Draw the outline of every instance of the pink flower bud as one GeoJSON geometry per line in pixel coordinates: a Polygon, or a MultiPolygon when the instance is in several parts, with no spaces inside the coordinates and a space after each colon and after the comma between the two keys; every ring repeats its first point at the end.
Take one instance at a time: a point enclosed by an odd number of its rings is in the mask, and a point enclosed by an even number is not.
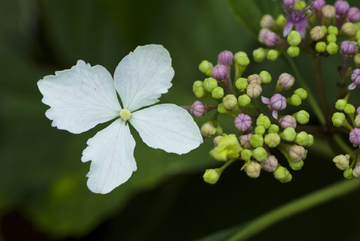
{"type": "Polygon", "coordinates": [[[235,125],[235,126],[238,130],[245,131],[251,128],[252,121],[250,116],[242,113],[236,117],[234,121],[235,125]]]}
{"type": "Polygon", "coordinates": [[[253,148],[252,147],[250,143],[250,140],[253,134],[252,133],[248,133],[250,134],[240,136],[240,142],[241,146],[247,149],[253,148]]]}
{"type": "Polygon", "coordinates": [[[352,56],[358,53],[358,43],[354,41],[343,41],[340,48],[340,52],[345,55],[349,55],[352,56]]]}
{"type": "Polygon", "coordinates": [[[334,5],[336,12],[337,15],[341,15],[345,14],[348,10],[349,9],[349,5],[347,1],[339,0],[335,2],[334,5]]]}
{"type": "Polygon", "coordinates": [[[198,101],[196,101],[191,105],[190,110],[189,110],[192,115],[196,117],[200,117],[204,115],[206,112],[206,107],[202,102],[197,100],[198,101]]]}
{"type": "MultiPolygon", "coordinates": [[[[355,69],[351,75],[351,80],[354,82],[348,86],[348,89],[351,90],[355,89],[358,86],[356,85],[360,85],[360,69],[355,69]]],[[[360,113],[359,106],[359,109],[358,107],[359,112],[358,114],[360,113]]]]}
{"type": "Polygon", "coordinates": [[[279,76],[279,86],[282,86],[285,90],[291,88],[295,82],[295,78],[291,75],[287,73],[284,73],[279,76]]]}
{"type": "Polygon", "coordinates": [[[297,145],[292,145],[289,150],[289,155],[292,160],[292,161],[297,162],[301,161],[305,155],[305,151],[304,147],[297,145]]]}
{"type": "Polygon", "coordinates": [[[293,116],[289,115],[287,115],[283,117],[280,121],[280,126],[285,129],[289,127],[291,127],[295,129],[297,124],[296,120],[293,116]]]}
{"type": "Polygon", "coordinates": [[[317,0],[313,2],[312,8],[315,10],[319,10],[319,9],[321,10],[326,4],[324,0],[317,0]]]}
{"type": "Polygon", "coordinates": [[[265,45],[266,45],[270,47],[271,47],[275,46],[280,39],[275,33],[271,31],[267,31],[264,36],[264,41],[265,45]]]}
{"type": "Polygon", "coordinates": [[[226,65],[230,65],[230,63],[231,63],[233,59],[233,55],[232,52],[225,50],[226,51],[222,51],[218,56],[218,60],[221,64],[226,65]]]}
{"type": "Polygon", "coordinates": [[[360,21],[360,12],[358,8],[356,7],[351,7],[347,12],[347,18],[348,18],[350,22],[356,22],[360,21]]]}
{"type": "Polygon", "coordinates": [[[354,146],[358,146],[360,143],[360,130],[359,128],[355,128],[352,130],[351,131],[349,135],[349,140],[354,146]]]}
{"type": "Polygon", "coordinates": [[[212,76],[219,81],[222,80],[226,79],[228,73],[227,72],[227,68],[226,66],[222,64],[219,64],[215,66],[214,67],[211,72],[212,76]]]}
{"type": "Polygon", "coordinates": [[[262,167],[262,169],[268,172],[274,172],[278,166],[278,161],[275,156],[271,155],[267,156],[265,160],[261,163],[262,167]]]}

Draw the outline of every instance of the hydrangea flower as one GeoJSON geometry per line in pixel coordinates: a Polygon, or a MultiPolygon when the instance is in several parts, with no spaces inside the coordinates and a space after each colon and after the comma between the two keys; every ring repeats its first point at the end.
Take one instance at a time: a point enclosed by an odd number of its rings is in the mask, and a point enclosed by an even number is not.
{"type": "Polygon", "coordinates": [[[184,154],[198,147],[203,142],[199,129],[187,111],[173,104],[161,104],[145,108],[159,101],[158,99],[162,94],[166,93],[171,86],[171,81],[175,73],[171,65],[171,59],[167,50],[160,45],[148,45],[139,47],[122,59],[115,71],[114,80],[108,71],[100,65],[91,66],[80,59],[71,69],[55,72],[55,75],[46,76],[38,82],[38,87],[43,96],[42,102],[52,107],[46,111],[46,116],[52,121],[52,126],[77,134],[84,132],[102,123],[115,119],[110,125],[88,140],[86,149],[83,151],[81,160],[85,162],[92,160],[87,183],[92,192],[106,194],[128,180],[137,167],[134,156],[135,141],[130,132],[129,123],[139,132],[141,138],[148,146],[179,154],[184,154]],[[120,95],[122,106],[119,102],[116,92],[120,95]]]}

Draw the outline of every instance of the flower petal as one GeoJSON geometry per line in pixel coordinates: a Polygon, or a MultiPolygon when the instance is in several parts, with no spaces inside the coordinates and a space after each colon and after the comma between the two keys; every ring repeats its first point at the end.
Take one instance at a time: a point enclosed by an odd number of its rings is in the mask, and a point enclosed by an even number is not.
{"type": "Polygon", "coordinates": [[[83,151],[81,160],[84,162],[91,161],[90,171],[87,175],[88,179],[87,183],[88,187],[92,192],[104,194],[108,193],[118,186],[127,181],[137,168],[134,156],[135,141],[130,132],[129,126],[120,118],[116,120],[109,126],[103,130],[98,132],[95,136],[87,141],[88,147],[83,151]]]}
{"type": "Polygon", "coordinates": [[[266,97],[262,96],[261,95],[261,99],[264,104],[269,104],[270,103],[270,99],[266,97]]]}
{"type": "Polygon", "coordinates": [[[198,147],[203,141],[203,140],[198,127],[188,112],[182,108],[173,104],[161,104],[140,110],[133,113],[129,121],[139,133],[144,142],[149,146],[153,148],[166,150],[164,151],[181,154],[186,153],[198,147]]]}
{"type": "Polygon", "coordinates": [[[285,25],[283,31],[283,36],[285,37],[289,34],[292,29],[294,25],[295,24],[291,21],[288,21],[285,25]]]}
{"type": "Polygon", "coordinates": [[[46,111],[46,116],[53,121],[52,126],[77,134],[88,130],[100,123],[108,121],[118,116],[121,107],[118,100],[114,86],[114,82],[109,72],[103,67],[99,65],[92,67],[80,59],[75,66],[66,70],[55,72],[55,76],[53,75],[46,76],[42,79],[38,81],[38,87],[43,96],[42,102],[52,107],[46,111]]]}
{"type": "Polygon", "coordinates": [[[121,60],[115,71],[114,77],[115,83],[115,87],[119,94],[125,109],[132,111],[134,111],[142,107],[156,103],[161,94],[166,93],[171,86],[171,81],[174,75],[174,71],[171,65],[171,59],[168,51],[162,45],[147,45],[137,47],[135,50],[121,60]]]}

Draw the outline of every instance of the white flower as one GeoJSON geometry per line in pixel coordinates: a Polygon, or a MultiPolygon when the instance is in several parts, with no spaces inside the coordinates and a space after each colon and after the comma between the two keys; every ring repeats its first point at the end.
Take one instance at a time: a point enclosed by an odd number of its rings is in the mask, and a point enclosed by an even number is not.
{"type": "Polygon", "coordinates": [[[81,160],[85,162],[92,160],[87,183],[92,192],[105,194],[127,181],[137,168],[133,153],[135,146],[135,141],[130,132],[129,123],[139,132],[141,138],[148,146],[179,154],[184,154],[198,147],[203,141],[198,127],[186,110],[173,104],[161,104],[142,109],[159,101],[158,98],[172,86],[171,81],[175,73],[171,65],[171,59],[167,50],[160,45],[145,45],[137,48],[123,59],[116,68],[113,81],[111,74],[104,67],[97,65],[92,67],[80,59],[71,69],[55,72],[55,76],[47,76],[38,81],[38,86],[43,96],[42,102],[52,107],[46,111],[46,116],[52,121],[52,126],[77,134],[88,130],[99,124],[117,118],[112,123],[87,141],[87,148],[83,151],[81,160]],[[120,96],[124,109],[119,103],[116,90],[120,96]]]}

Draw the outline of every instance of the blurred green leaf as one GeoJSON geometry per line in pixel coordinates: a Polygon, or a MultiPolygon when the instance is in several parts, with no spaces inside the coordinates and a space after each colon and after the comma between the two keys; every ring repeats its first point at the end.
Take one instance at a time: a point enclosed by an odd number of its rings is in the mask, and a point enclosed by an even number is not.
{"type": "Polygon", "coordinates": [[[230,237],[238,231],[241,230],[241,226],[244,226],[242,225],[238,226],[222,230],[215,233],[209,235],[203,238],[196,240],[199,241],[223,241],[230,237]]]}

